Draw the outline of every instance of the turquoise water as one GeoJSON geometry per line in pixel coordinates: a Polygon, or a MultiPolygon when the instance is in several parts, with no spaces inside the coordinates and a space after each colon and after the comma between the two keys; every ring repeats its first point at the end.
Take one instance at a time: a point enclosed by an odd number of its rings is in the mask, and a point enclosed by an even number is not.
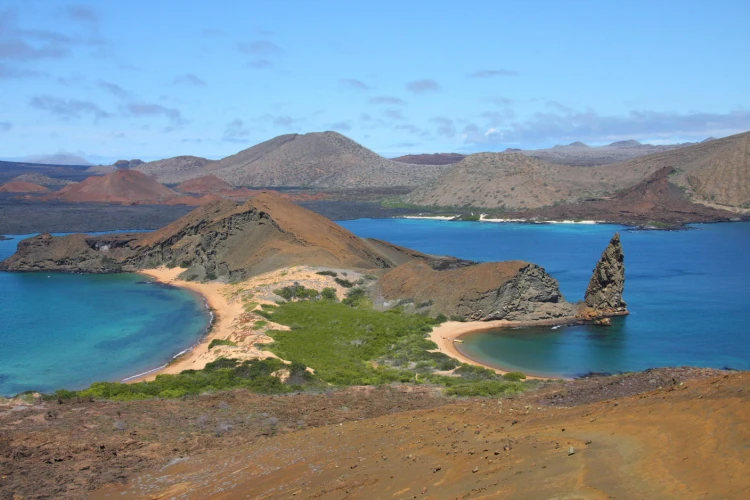
{"type": "Polygon", "coordinates": [[[612,225],[559,225],[503,224],[392,219],[387,221],[362,219],[341,223],[360,236],[380,238],[429,253],[454,255],[464,258],[483,261],[522,259],[540,264],[559,281],[561,290],[569,301],[581,301],[596,262],[615,231],[620,231],[625,255],[626,271],[625,299],[631,312],[630,316],[614,319],[612,327],[579,326],[493,331],[467,336],[460,348],[465,354],[481,362],[534,374],[572,376],[592,372],[617,372],[641,370],[653,367],[690,365],[721,368],[750,369],[750,223],[734,223],[695,225],[684,231],[638,231],[612,225]]]}
{"type": "MultiPolygon", "coordinates": [[[[85,275],[50,273],[0,273],[0,395],[12,395],[28,390],[51,392],[60,388],[79,389],[99,380],[117,380],[161,366],[178,353],[194,344],[204,333],[209,321],[209,314],[202,299],[191,292],[157,283],[146,283],[143,276],[135,274],[85,275]]],[[[0,260],[14,253],[19,237],[9,241],[0,241],[0,260]]]]}

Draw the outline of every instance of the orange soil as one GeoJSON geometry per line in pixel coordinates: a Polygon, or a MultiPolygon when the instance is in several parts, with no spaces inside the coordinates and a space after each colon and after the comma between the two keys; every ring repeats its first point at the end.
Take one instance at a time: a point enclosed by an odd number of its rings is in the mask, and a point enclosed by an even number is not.
{"type": "Polygon", "coordinates": [[[43,186],[26,181],[14,180],[0,186],[0,192],[15,193],[46,193],[50,191],[49,189],[43,186]]]}
{"type": "Polygon", "coordinates": [[[459,400],[446,406],[339,424],[271,437],[258,443],[217,450],[198,456],[189,456],[158,471],[139,476],[123,487],[110,487],[96,493],[90,498],[273,499],[511,498],[516,499],[566,498],[586,499],[687,498],[738,499],[750,495],[750,406],[747,371],[725,376],[676,384],[648,393],[569,408],[538,406],[532,398],[459,400]]]}

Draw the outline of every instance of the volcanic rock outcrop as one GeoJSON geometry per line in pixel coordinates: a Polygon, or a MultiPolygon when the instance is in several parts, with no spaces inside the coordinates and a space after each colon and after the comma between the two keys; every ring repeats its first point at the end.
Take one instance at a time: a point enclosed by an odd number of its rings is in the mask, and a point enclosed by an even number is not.
{"type": "Polygon", "coordinates": [[[16,254],[0,263],[0,270],[33,271],[37,270],[99,272],[131,271],[162,265],[174,265],[188,268],[182,277],[197,279],[220,277],[235,280],[285,267],[305,264],[352,269],[373,269],[394,267],[401,262],[415,258],[430,259],[419,252],[400,251],[397,246],[381,251],[381,245],[363,240],[330,220],[300,207],[276,194],[264,192],[242,205],[229,201],[221,201],[201,207],[154,233],[117,234],[97,236],[79,234],[59,237],[44,234],[20,242],[16,254]]]}
{"type": "Polygon", "coordinates": [[[603,253],[595,268],[587,289],[584,300],[586,305],[604,315],[612,315],[627,314],[626,304],[623,299],[625,276],[624,255],[622,249],[619,233],[616,233],[603,253]]]}
{"type": "Polygon", "coordinates": [[[502,319],[527,321],[571,316],[575,314],[575,306],[565,301],[557,282],[538,265],[520,261],[482,263],[443,270],[437,269],[428,262],[412,261],[387,272],[378,283],[379,291],[386,302],[410,302],[435,314],[440,313],[472,320],[493,320],[502,319]]]}

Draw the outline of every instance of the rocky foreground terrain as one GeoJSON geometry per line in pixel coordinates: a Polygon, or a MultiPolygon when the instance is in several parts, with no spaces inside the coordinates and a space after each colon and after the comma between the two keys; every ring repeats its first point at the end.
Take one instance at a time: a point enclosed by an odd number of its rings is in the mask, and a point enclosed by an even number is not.
{"type": "Polygon", "coordinates": [[[622,375],[540,383],[538,389],[509,398],[446,398],[427,386],[356,387],[315,394],[264,396],[240,390],[175,400],[38,402],[0,402],[0,499],[29,498],[169,498],[184,499],[225,498],[515,498],[678,498],[741,499],[750,491],[750,470],[746,446],[750,439],[750,404],[746,373],[690,368],[672,368],[622,375]]]}

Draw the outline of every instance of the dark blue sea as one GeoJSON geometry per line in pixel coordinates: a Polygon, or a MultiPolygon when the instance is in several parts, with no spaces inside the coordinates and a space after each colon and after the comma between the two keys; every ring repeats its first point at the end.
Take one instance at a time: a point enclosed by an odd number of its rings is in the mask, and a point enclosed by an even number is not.
{"type": "MultiPolygon", "coordinates": [[[[13,395],[31,389],[50,393],[59,388],[78,389],[86,387],[96,380],[116,381],[163,365],[177,354],[195,344],[205,332],[210,320],[209,314],[201,297],[185,290],[155,283],[146,283],[144,277],[136,274],[86,275],[51,273],[0,273],[0,395],[13,395]]],[[[12,255],[21,236],[8,241],[0,241],[0,260],[12,255]]]]}
{"type": "Polygon", "coordinates": [[[582,300],[594,266],[614,233],[620,231],[625,255],[626,277],[625,299],[631,312],[630,316],[614,319],[612,327],[578,326],[494,331],[467,336],[460,348],[465,354],[483,363],[539,375],[574,376],[592,372],[616,373],[658,367],[686,365],[721,368],[750,369],[750,223],[731,223],[694,225],[683,231],[641,231],[613,225],[557,224],[546,225],[397,219],[384,220],[360,219],[341,223],[359,236],[378,238],[433,254],[450,255],[479,261],[524,260],[540,264],[558,281],[566,299],[572,302],[582,300]]]}

